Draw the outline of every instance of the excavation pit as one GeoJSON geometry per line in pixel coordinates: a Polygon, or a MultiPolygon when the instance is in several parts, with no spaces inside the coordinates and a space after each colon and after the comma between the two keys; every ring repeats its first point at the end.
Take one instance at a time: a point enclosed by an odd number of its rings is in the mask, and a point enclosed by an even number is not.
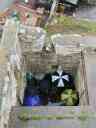
{"type": "MultiPolygon", "coordinates": [[[[51,72],[52,73],[57,69],[55,68],[59,65],[61,65],[64,71],[72,76],[74,81],[75,88],[78,93],[79,97],[79,104],[77,105],[88,105],[88,97],[86,83],[86,76],[84,64],[84,60],[82,52],[74,53],[67,55],[56,55],[56,53],[52,52],[51,53],[43,51],[41,52],[35,52],[37,53],[33,52],[25,52],[23,55],[24,59],[23,57],[24,62],[23,66],[25,71],[25,75],[27,72],[31,72],[36,78],[36,79],[40,80],[45,76],[43,75],[47,74],[51,72]]],[[[25,85],[26,87],[26,82],[25,85]]]]}

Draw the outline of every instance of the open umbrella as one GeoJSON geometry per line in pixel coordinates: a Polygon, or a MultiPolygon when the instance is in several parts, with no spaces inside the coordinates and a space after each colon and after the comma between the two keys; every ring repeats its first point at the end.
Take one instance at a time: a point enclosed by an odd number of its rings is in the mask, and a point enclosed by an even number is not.
{"type": "Polygon", "coordinates": [[[60,101],[60,96],[62,92],[66,89],[75,89],[73,78],[72,79],[71,75],[65,72],[64,71],[60,65],[57,70],[53,73],[52,74],[51,78],[52,84],[50,92],[50,98],[52,102],[56,102],[60,101]]]}
{"type": "Polygon", "coordinates": [[[52,76],[52,85],[50,93],[51,101],[54,102],[58,102],[60,99],[60,94],[63,92],[61,91],[65,91],[64,90],[67,86],[69,82],[69,77],[64,71],[60,72],[57,71],[53,73],[52,76]]]}
{"type": "Polygon", "coordinates": [[[64,87],[66,82],[68,83],[69,81],[69,77],[66,73],[62,71],[61,73],[59,72],[54,72],[52,76],[52,81],[55,85],[56,84],[57,87],[64,87]]]}
{"type": "Polygon", "coordinates": [[[78,104],[78,96],[76,91],[71,89],[68,89],[64,90],[64,91],[61,95],[61,101],[65,102],[64,103],[64,105],[69,106],[79,105],[78,104]]]}
{"type": "Polygon", "coordinates": [[[37,81],[34,76],[33,76],[31,72],[27,72],[26,75],[26,79],[27,83],[24,93],[23,105],[26,106],[40,106],[41,104],[41,99],[39,95],[39,88],[37,82],[37,81]]]}
{"type": "Polygon", "coordinates": [[[39,87],[38,86],[34,86],[33,84],[33,87],[31,83],[30,85],[27,85],[25,89],[24,93],[23,106],[40,106],[41,104],[41,98],[39,94],[39,87]]]}
{"type": "Polygon", "coordinates": [[[62,88],[75,88],[73,87],[74,85],[74,81],[72,75],[69,74],[65,72],[64,71],[61,66],[58,66],[58,68],[52,75],[52,83],[55,87],[62,88]]]}
{"type": "Polygon", "coordinates": [[[39,96],[37,95],[33,95],[35,96],[27,96],[24,98],[23,105],[26,106],[40,106],[41,104],[41,100],[39,96]]]}
{"type": "Polygon", "coordinates": [[[69,74],[65,72],[64,71],[61,67],[58,67],[57,71],[55,71],[52,75],[52,84],[57,87],[60,88],[58,87],[62,87],[66,88],[68,85],[70,89],[71,87],[72,89],[72,85],[74,85],[74,81],[73,80],[72,75],[69,74]]]}

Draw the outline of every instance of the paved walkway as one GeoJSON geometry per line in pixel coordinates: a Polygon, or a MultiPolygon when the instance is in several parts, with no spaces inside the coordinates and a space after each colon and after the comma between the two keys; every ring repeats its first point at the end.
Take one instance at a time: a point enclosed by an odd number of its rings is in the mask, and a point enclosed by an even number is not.
{"type": "Polygon", "coordinates": [[[96,6],[90,6],[92,7],[88,6],[82,6],[84,7],[80,7],[76,14],[76,17],[79,18],[93,21],[96,21],[96,6]]]}
{"type": "Polygon", "coordinates": [[[78,108],[74,107],[43,107],[27,108],[15,108],[12,114],[13,114],[12,119],[10,124],[11,124],[10,128],[95,128],[96,124],[96,116],[94,114],[94,110],[89,107],[83,107],[82,105],[81,109],[79,106],[78,108]],[[23,120],[19,118],[22,113],[26,115],[31,119],[28,120],[23,120]],[[35,117],[33,118],[31,117],[35,115],[35,117]],[[36,116],[37,118],[37,119],[35,118],[36,116]]]}

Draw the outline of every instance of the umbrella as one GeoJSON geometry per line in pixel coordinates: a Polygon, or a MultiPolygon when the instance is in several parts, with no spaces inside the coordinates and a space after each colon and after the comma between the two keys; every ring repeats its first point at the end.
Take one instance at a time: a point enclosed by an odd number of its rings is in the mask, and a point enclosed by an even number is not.
{"type": "Polygon", "coordinates": [[[57,87],[66,87],[64,86],[70,82],[69,75],[62,70],[63,71],[59,72],[57,71],[52,74],[52,83],[57,87]]]}
{"type": "Polygon", "coordinates": [[[44,77],[40,82],[40,92],[45,95],[48,95],[51,85],[51,76],[49,72],[47,75],[46,73],[44,77]]]}
{"type": "Polygon", "coordinates": [[[28,96],[24,98],[23,105],[26,106],[40,106],[41,104],[41,100],[39,96],[37,95],[33,96],[28,96]]]}
{"type": "Polygon", "coordinates": [[[44,79],[40,81],[40,92],[45,95],[49,95],[48,94],[50,88],[50,84],[48,80],[44,79]]]}
{"type": "Polygon", "coordinates": [[[50,73],[46,74],[45,74],[44,78],[42,80],[41,79],[39,84],[40,86],[40,95],[42,98],[42,104],[44,105],[48,104],[48,99],[51,85],[51,77],[50,73]]]}
{"type": "Polygon", "coordinates": [[[76,91],[71,89],[68,89],[64,90],[64,91],[61,95],[61,101],[65,102],[64,103],[64,105],[69,106],[73,106],[78,104],[78,96],[76,91]]]}
{"type": "Polygon", "coordinates": [[[41,99],[39,95],[39,90],[38,86],[33,86],[30,84],[31,85],[27,85],[25,89],[24,94],[23,105],[26,106],[40,106],[41,104],[41,99]]]}
{"type": "Polygon", "coordinates": [[[41,99],[39,95],[39,87],[36,85],[34,85],[34,80],[32,83],[32,79],[31,81],[29,81],[28,80],[27,85],[25,89],[24,94],[23,105],[26,106],[40,106],[41,104],[41,99]]]}
{"type": "Polygon", "coordinates": [[[26,106],[39,106],[41,103],[41,99],[39,95],[39,86],[38,86],[36,78],[33,76],[31,72],[27,72],[26,75],[26,81],[27,83],[24,93],[23,105],[26,106]]]}
{"type": "Polygon", "coordinates": [[[75,89],[74,83],[73,79],[71,75],[65,72],[64,71],[60,65],[57,70],[56,72],[55,70],[54,74],[53,72],[51,78],[52,84],[50,92],[50,98],[52,102],[56,102],[60,101],[60,97],[62,92],[66,89],[75,89]]]}
{"type": "Polygon", "coordinates": [[[65,72],[64,71],[62,68],[62,66],[58,66],[57,70],[52,74],[52,85],[53,85],[58,88],[69,88],[74,89],[75,88],[74,83],[74,81],[72,75],[65,72]]]}

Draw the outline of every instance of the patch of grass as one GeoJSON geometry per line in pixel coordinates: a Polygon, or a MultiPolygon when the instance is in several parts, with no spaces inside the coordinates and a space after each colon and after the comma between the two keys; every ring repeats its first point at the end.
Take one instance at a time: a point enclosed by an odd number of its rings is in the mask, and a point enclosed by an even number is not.
{"type": "Polygon", "coordinates": [[[18,119],[23,120],[21,121],[26,121],[30,120],[31,117],[30,116],[29,117],[27,113],[23,113],[19,115],[18,114],[18,119]]]}
{"type": "Polygon", "coordinates": [[[28,113],[24,114],[26,113],[19,115],[18,118],[19,119],[23,121],[36,120],[60,120],[69,119],[73,119],[75,117],[71,116],[58,116],[46,115],[47,116],[39,115],[30,115],[30,116],[26,114],[28,113]]]}
{"type": "Polygon", "coordinates": [[[96,33],[96,22],[87,21],[83,20],[77,20],[71,17],[65,16],[54,16],[53,20],[51,22],[55,21],[54,20],[54,18],[57,22],[52,24],[50,23],[49,25],[45,26],[45,29],[48,33],[50,35],[58,33],[75,33],[73,32],[80,33],[96,33]]]}
{"type": "Polygon", "coordinates": [[[70,119],[68,120],[72,119],[70,120],[77,119],[83,123],[87,121],[88,121],[88,119],[92,118],[96,118],[96,115],[93,113],[83,112],[79,112],[81,113],[75,114],[72,110],[72,112],[69,113],[71,114],[65,115],[67,114],[63,115],[42,115],[34,114],[26,112],[22,112],[18,114],[18,119],[25,122],[26,121],[30,121],[31,120],[35,121],[38,120],[36,121],[43,120],[61,120],[70,119]]]}

